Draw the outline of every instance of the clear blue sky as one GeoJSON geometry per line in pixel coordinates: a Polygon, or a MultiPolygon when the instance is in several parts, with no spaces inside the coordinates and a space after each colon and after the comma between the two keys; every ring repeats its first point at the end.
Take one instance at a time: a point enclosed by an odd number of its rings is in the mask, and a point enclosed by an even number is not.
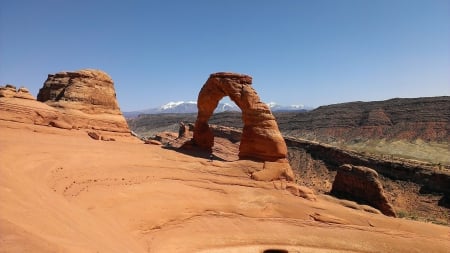
{"type": "Polygon", "coordinates": [[[104,69],[113,79],[121,108],[125,111],[149,108],[172,101],[195,100],[201,87],[211,73],[221,71],[239,72],[253,76],[254,86],[264,102],[274,101],[280,104],[302,104],[313,106],[358,100],[362,101],[381,100],[396,97],[412,97],[450,95],[450,0],[263,0],[231,0],[149,1],[49,0],[2,0],[0,4],[0,84],[10,83],[28,87],[35,96],[49,73],[86,68],[104,69]]]}

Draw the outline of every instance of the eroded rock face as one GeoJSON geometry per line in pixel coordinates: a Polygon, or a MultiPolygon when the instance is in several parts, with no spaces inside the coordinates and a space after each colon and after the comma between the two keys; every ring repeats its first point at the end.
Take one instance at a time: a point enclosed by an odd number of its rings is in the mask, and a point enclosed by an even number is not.
{"type": "Polygon", "coordinates": [[[63,113],[60,119],[73,126],[73,128],[83,128],[116,132],[130,132],[127,124],[119,108],[113,82],[109,75],[104,72],[99,70],[86,69],[73,72],[61,72],[54,74],[49,74],[36,99],[59,110],[63,113]]]}
{"type": "Polygon", "coordinates": [[[252,77],[246,75],[231,73],[220,72],[211,75],[200,91],[198,98],[198,114],[194,130],[194,142],[198,145],[204,148],[211,149],[214,143],[214,138],[213,133],[208,124],[208,120],[211,116],[218,103],[223,97],[228,96],[242,110],[242,119],[244,124],[239,151],[239,159],[253,159],[265,161],[274,161],[286,159],[287,155],[287,148],[274,117],[269,108],[265,103],[261,102],[258,95],[251,85],[252,83],[252,77]]]}
{"type": "Polygon", "coordinates": [[[362,201],[380,210],[384,215],[396,217],[394,209],[385,196],[383,188],[378,178],[378,173],[372,169],[361,166],[355,166],[346,164],[339,167],[335,180],[334,180],[331,192],[335,196],[347,198],[358,201],[362,201]]]}
{"type": "Polygon", "coordinates": [[[110,76],[104,72],[99,70],[86,69],[73,72],[61,72],[54,74],[49,74],[48,77],[43,86],[39,91],[37,98],[38,101],[45,102],[50,105],[57,107],[75,108],[86,113],[108,113],[122,115],[116,99],[116,95],[113,82],[110,76]]]}

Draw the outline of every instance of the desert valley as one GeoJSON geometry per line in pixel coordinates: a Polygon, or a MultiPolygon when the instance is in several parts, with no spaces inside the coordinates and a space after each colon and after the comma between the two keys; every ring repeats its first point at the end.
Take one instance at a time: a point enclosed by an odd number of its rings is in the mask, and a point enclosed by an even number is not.
{"type": "Polygon", "coordinates": [[[320,107],[311,111],[272,113],[269,107],[261,101],[252,85],[252,76],[223,72],[211,74],[204,85],[199,84],[198,112],[194,114],[166,114],[144,115],[125,119],[118,104],[112,78],[104,71],[87,69],[49,74],[36,98],[26,89],[8,85],[0,87],[0,252],[247,252],[251,253],[320,252],[447,252],[450,248],[450,152],[450,97],[399,99],[375,102],[354,102],[320,107]],[[242,111],[212,114],[219,101],[227,95],[242,111]]]}

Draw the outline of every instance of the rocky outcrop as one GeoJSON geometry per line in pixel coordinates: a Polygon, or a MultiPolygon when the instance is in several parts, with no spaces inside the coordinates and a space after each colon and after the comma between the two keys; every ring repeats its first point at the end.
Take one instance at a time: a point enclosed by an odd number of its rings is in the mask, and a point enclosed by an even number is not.
{"type": "Polygon", "coordinates": [[[380,210],[383,214],[395,217],[396,215],[392,206],[388,201],[384,193],[383,187],[378,178],[377,172],[369,168],[361,166],[355,166],[346,164],[339,167],[337,174],[332,187],[331,194],[340,197],[348,198],[354,200],[366,203],[380,210]]]}
{"type": "Polygon", "coordinates": [[[74,72],[61,72],[54,74],[50,74],[38,94],[37,101],[26,88],[22,87],[18,89],[12,85],[0,86],[0,120],[10,121],[36,125],[49,126],[68,130],[73,129],[84,129],[90,132],[93,130],[99,132],[104,139],[110,140],[109,134],[118,135],[129,136],[130,131],[117,103],[113,82],[107,74],[98,70],[81,70],[74,72]]]}
{"type": "Polygon", "coordinates": [[[6,84],[5,86],[0,86],[0,97],[14,97],[14,96],[16,93],[16,88],[15,86],[10,84],[6,84]]]}
{"type": "Polygon", "coordinates": [[[212,132],[208,125],[208,121],[220,101],[223,97],[228,96],[242,110],[242,118],[244,125],[239,152],[240,159],[255,159],[265,161],[275,161],[287,158],[287,148],[274,117],[266,104],[261,102],[259,97],[251,85],[252,81],[251,76],[232,73],[220,73],[212,74],[202,88],[198,97],[198,114],[194,130],[194,142],[198,145],[208,149],[212,148],[214,141],[214,137],[212,132]]]}
{"type": "MultiPolygon", "coordinates": [[[[43,102],[52,107],[56,108],[65,115],[71,115],[68,117],[61,117],[64,122],[73,126],[73,128],[83,128],[107,131],[129,133],[128,126],[119,108],[112,79],[104,71],[87,69],[73,72],[61,72],[54,74],[49,74],[47,79],[38,94],[37,100],[43,102]]],[[[59,125],[63,125],[64,123],[59,123],[59,125]]]]}
{"type": "Polygon", "coordinates": [[[85,113],[95,114],[96,113],[106,113],[118,115],[122,114],[117,103],[113,80],[105,72],[98,70],[85,69],[73,72],[61,72],[54,74],[49,74],[43,86],[39,91],[37,98],[38,101],[44,102],[52,106],[79,110],[85,113]]]}
{"type": "Polygon", "coordinates": [[[26,87],[21,87],[17,90],[15,86],[10,84],[8,84],[4,86],[0,86],[0,97],[11,98],[19,98],[21,99],[36,100],[26,87]]]}
{"type": "Polygon", "coordinates": [[[252,86],[252,77],[240,74],[223,72],[211,74],[199,93],[197,105],[198,107],[198,113],[196,121],[192,140],[194,144],[212,152],[212,148],[214,144],[214,136],[213,132],[209,126],[208,121],[222,98],[228,96],[242,110],[242,120],[244,125],[239,148],[239,158],[271,162],[281,162],[280,166],[270,166],[266,169],[255,173],[252,177],[257,180],[268,181],[283,178],[293,180],[293,173],[287,161],[287,147],[277,125],[275,118],[266,104],[262,102],[252,86]]]}

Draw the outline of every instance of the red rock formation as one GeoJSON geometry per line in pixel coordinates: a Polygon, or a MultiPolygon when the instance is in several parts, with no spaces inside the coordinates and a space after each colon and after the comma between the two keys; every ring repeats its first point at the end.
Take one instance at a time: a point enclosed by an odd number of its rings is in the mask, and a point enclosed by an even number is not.
{"type": "Polygon", "coordinates": [[[10,84],[8,84],[4,86],[0,86],[0,97],[13,98],[19,98],[24,99],[35,100],[35,99],[26,87],[22,87],[17,90],[15,86],[10,84]]]}
{"type": "Polygon", "coordinates": [[[37,98],[38,101],[44,102],[51,106],[64,108],[77,109],[86,113],[105,113],[122,115],[117,102],[113,81],[105,72],[98,70],[85,69],[73,72],[61,72],[54,74],[49,74],[43,86],[39,91],[37,98]]]}
{"type": "Polygon", "coordinates": [[[339,197],[349,198],[353,200],[365,202],[380,210],[383,214],[395,217],[396,215],[394,209],[385,196],[383,188],[378,178],[378,173],[375,171],[369,168],[361,166],[356,166],[345,164],[340,167],[336,175],[332,188],[331,193],[339,197]]]}
{"type": "Polygon", "coordinates": [[[213,132],[208,125],[208,121],[220,101],[223,97],[228,96],[242,110],[242,119],[244,125],[239,150],[239,159],[249,159],[272,162],[281,162],[280,166],[268,166],[264,170],[253,173],[252,178],[257,180],[268,181],[281,178],[286,178],[293,181],[293,173],[287,161],[287,148],[284,140],[278,128],[276,121],[269,108],[265,103],[261,102],[259,97],[251,85],[252,83],[252,77],[245,75],[233,73],[220,72],[211,75],[202,88],[199,94],[197,103],[198,109],[198,113],[194,129],[193,142],[200,147],[211,150],[214,144],[214,137],[213,132]]]}
{"type": "Polygon", "coordinates": [[[60,117],[75,128],[83,128],[126,133],[130,132],[127,124],[121,112],[117,102],[113,81],[106,73],[99,70],[91,70],[87,69],[73,72],[61,72],[54,74],[49,74],[47,79],[38,94],[37,100],[45,103],[50,106],[56,108],[65,114],[70,114],[70,117],[60,117]]]}
{"type": "Polygon", "coordinates": [[[211,116],[218,103],[223,97],[228,96],[242,110],[242,119],[244,124],[239,153],[240,159],[255,159],[265,161],[274,161],[286,159],[287,155],[287,148],[274,117],[266,104],[260,101],[259,97],[251,85],[253,80],[250,76],[232,73],[227,73],[219,72],[211,75],[200,91],[198,98],[198,114],[194,130],[194,142],[198,145],[205,148],[211,149],[214,142],[213,134],[208,124],[208,120],[211,116]]]}

